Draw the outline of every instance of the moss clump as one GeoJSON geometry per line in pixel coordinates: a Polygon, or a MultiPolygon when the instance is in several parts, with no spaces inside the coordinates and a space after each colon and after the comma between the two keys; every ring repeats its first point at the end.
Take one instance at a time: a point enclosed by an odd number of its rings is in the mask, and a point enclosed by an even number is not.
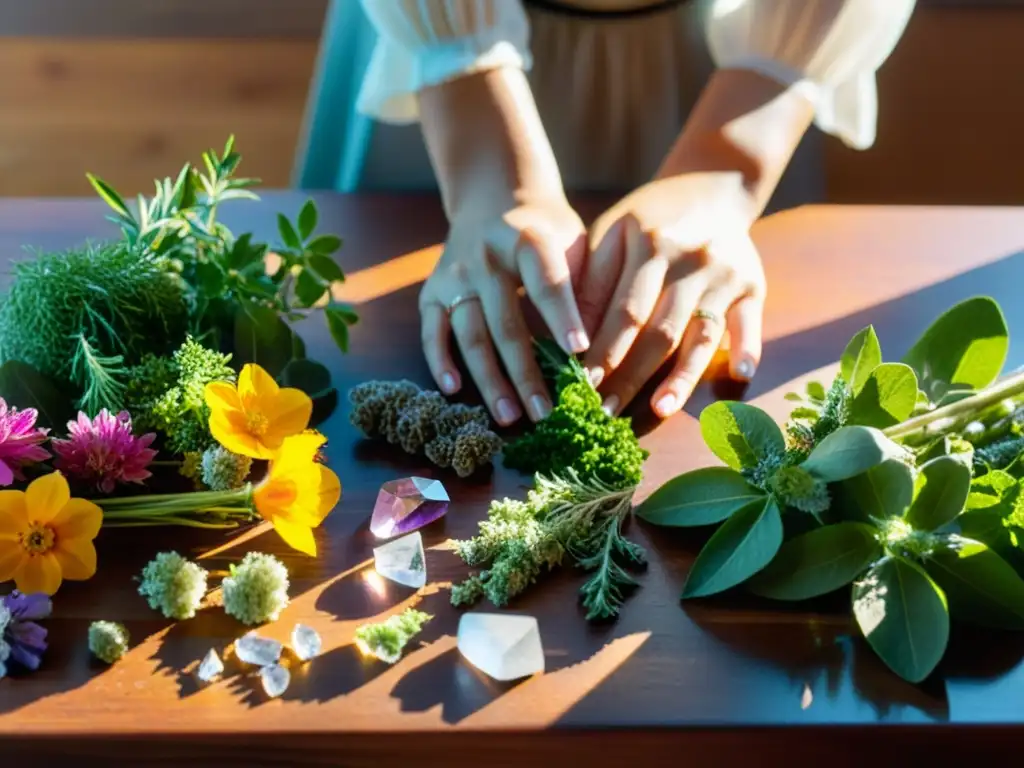
{"type": "MultiPolygon", "coordinates": [[[[43,253],[15,265],[13,283],[0,305],[0,362],[18,360],[55,379],[72,382],[72,364],[84,338],[98,356],[120,356],[129,363],[139,360],[145,353],[168,351],[183,340],[188,323],[188,307],[183,284],[169,260],[138,254],[122,243],[85,246],[62,252],[43,253]]],[[[74,382],[83,388],[87,382],[74,382]]]]}

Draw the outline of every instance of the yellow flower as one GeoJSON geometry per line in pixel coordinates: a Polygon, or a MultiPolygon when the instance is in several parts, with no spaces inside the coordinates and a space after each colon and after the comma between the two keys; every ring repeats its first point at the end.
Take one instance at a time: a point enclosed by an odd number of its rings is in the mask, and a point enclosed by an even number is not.
{"type": "Polygon", "coordinates": [[[42,592],[52,596],[64,580],[87,580],[96,573],[96,552],[93,542],[101,527],[103,514],[98,506],[84,499],[71,498],[67,481],[58,471],[32,481],[25,492],[10,490],[0,491],[0,582],[14,580],[18,589],[24,593],[42,592]]]}
{"type": "Polygon", "coordinates": [[[281,537],[292,547],[311,556],[316,556],[316,545],[312,532],[337,504],[341,496],[341,485],[338,476],[328,468],[314,460],[320,447],[326,442],[326,437],[316,432],[311,431],[285,438],[277,459],[270,464],[266,479],[254,489],[253,497],[257,512],[265,519],[271,522],[281,537]]]}
{"type": "Polygon", "coordinates": [[[226,449],[234,453],[256,459],[273,459],[287,437],[301,433],[308,425],[312,411],[312,401],[303,391],[291,388],[280,388],[271,376],[258,365],[246,364],[239,375],[237,387],[227,382],[212,382],[205,387],[205,400],[211,411],[209,425],[212,436],[226,449]]]}

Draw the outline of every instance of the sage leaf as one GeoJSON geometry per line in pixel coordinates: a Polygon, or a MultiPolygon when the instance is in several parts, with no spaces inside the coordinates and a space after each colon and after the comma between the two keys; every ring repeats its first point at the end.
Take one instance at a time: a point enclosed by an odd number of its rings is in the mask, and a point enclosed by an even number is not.
{"type": "Polygon", "coordinates": [[[838,512],[841,519],[866,522],[903,516],[913,499],[914,477],[910,468],[900,460],[889,459],[865,472],[844,480],[832,487],[833,509],[838,512]]]}
{"type": "Polygon", "coordinates": [[[318,212],[315,204],[313,200],[309,199],[303,205],[298,216],[298,233],[301,240],[303,241],[307,240],[315,229],[318,221],[318,212]]]}
{"type": "Polygon", "coordinates": [[[812,401],[819,402],[823,402],[826,398],[826,391],[824,386],[822,383],[815,381],[809,381],[806,386],[806,391],[808,396],[812,401]]]}
{"type": "Polygon", "coordinates": [[[344,282],[345,278],[343,271],[337,263],[329,256],[316,253],[314,253],[308,256],[308,266],[314,270],[323,280],[330,284],[337,282],[344,282]]]}
{"type": "Polygon", "coordinates": [[[64,430],[68,422],[74,416],[70,397],[61,391],[53,381],[30,365],[17,360],[9,360],[0,367],[0,394],[9,408],[16,408],[21,411],[33,409],[37,412],[36,427],[45,428],[52,430],[64,430]]]}
{"type": "Polygon", "coordinates": [[[1024,581],[1006,561],[984,543],[957,537],[946,547],[935,551],[924,565],[927,572],[945,593],[952,618],[987,627],[1016,630],[1024,629],[1024,581]]]}
{"type": "Polygon", "coordinates": [[[655,525],[679,527],[700,526],[718,523],[726,519],[736,511],[759,499],[764,499],[765,494],[747,482],[737,471],[724,467],[708,467],[680,475],[666,482],[637,507],[636,513],[640,518],[655,525]]]}
{"type": "Polygon", "coordinates": [[[871,325],[856,334],[850,341],[842,354],[840,364],[840,372],[848,387],[855,396],[860,393],[873,370],[882,363],[882,356],[879,342],[876,333],[871,325]]]}
{"type": "Polygon", "coordinates": [[[909,418],[915,406],[918,390],[918,384],[915,374],[909,366],[899,363],[884,363],[877,366],[869,375],[850,405],[850,423],[883,429],[896,424],[909,418]]]}
{"type": "Polygon", "coordinates": [[[845,426],[825,437],[814,449],[802,466],[809,473],[826,483],[838,482],[862,473],[888,459],[900,457],[902,449],[877,429],[861,426],[845,426]]]}
{"type": "Polygon", "coordinates": [[[783,540],[783,528],[779,508],[772,497],[755,500],[732,514],[710,538],[694,562],[686,581],[682,596],[685,599],[712,595],[739,585],[764,568],[778,552],[783,540]]]}
{"type": "Polygon", "coordinates": [[[306,308],[314,307],[324,296],[327,289],[316,274],[312,272],[309,268],[305,268],[299,274],[296,280],[294,289],[296,297],[301,307],[306,308]]]}
{"type": "Polygon", "coordinates": [[[981,389],[991,384],[1003,369],[1009,346],[1008,330],[1005,318],[997,302],[990,297],[978,296],[959,303],[942,314],[925,332],[902,359],[915,370],[922,390],[934,402],[939,401],[951,389],[962,388],[981,389]]]}
{"type": "Polygon", "coordinates": [[[310,241],[306,246],[308,250],[314,253],[322,255],[329,256],[339,250],[342,244],[342,240],[338,237],[334,235],[320,235],[310,241]]]}
{"type": "Polygon", "coordinates": [[[842,522],[817,528],[784,543],[771,563],[751,579],[747,586],[754,594],[778,600],[802,600],[826,594],[849,584],[868,568],[883,552],[876,538],[876,529],[869,525],[855,522],[842,522]]]}
{"type": "Polygon", "coordinates": [[[705,408],[700,415],[701,432],[707,445],[726,465],[736,470],[754,468],[760,460],[770,455],[783,453],[785,449],[785,440],[779,427],[769,415],[757,407],[735,401],[719,401],[705,408]]]}
{"type": "Polygon", "coordinates": [[[349,327],[350,323],[343,310],[329,306],[324,312],[328,328],[335,343],[342,352],[347,353],[349,349],[349,327]]]}
{"type": "Polygon", "coordinates": [[[971,481],[971,471],[965,464],[950,456],[945,456],[931,460],[920,467],[915,482],[914,500],[907,511],[906,520],[913,528],[923,531],[934,531],[954,520],[963,510],[970,491],[971,481]]]}
{"type": "Polygon", "coordinates": [[[273,377],[277,377],[296,354],[296,335],[272,308],[248,303],[241,305],[236,313],[234,333],[234,360],[237,364],[252,363],[260,365],[273,377]]]}
{"type": "Polygon", "coordinates": [[[292,224],[284,214],[278,214],[277,219],[279,233],[283,243],[288,248],[294,250],[301,250],[302,243],[292,224]]]}
{"type": "Polygon", "coordinates": [[[941,589],[920,566],[908,560],[893,556],[884,559],[870,569],[861,580],[855,582],[852,594],[854,615],[866,640],[886,665],[905,680],[914,683],[921,682],[934,670],[944,654],[949,637],[949,617],[946,599],[941,589]]]}

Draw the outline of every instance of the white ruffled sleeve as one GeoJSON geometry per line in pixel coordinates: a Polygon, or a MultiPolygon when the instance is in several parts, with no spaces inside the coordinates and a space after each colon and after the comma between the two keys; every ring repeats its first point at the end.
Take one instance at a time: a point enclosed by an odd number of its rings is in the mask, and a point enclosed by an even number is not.
{"type": "Polygon", "coordinates": [[[912,14],[916,0],[715,0],[710,7],[706,32],[711,53],[718,68],[751,69],[805,93],[815,106],[817,126],[855,149],[868,149],[875,141],[877,110],[876,72],[896,46],[912,14]]]}
{"type": "Polygon", "coordinates": [[[504,66],[528,69],[532,64],[529,51],[529,23],[520,0],[361,0],[365,12],[379,35],[358,98],[357,108],[361,112],[386,122],[408,123],[418,121],[417,91],[425,87],[442,83],[463,75],[504,66]]]}

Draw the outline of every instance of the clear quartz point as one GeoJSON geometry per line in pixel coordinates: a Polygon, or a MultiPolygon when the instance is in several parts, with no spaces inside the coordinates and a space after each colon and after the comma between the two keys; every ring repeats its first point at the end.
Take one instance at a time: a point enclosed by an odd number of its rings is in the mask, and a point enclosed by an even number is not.
{"type": "Polygon", "coordinates": [[[322,637],[312,628],[302,624],[296,624],[292,632],[291,639],[291,643],[292,649],[297,657],[303,661],[307,661],[320,655],[322,651],[322,637]]]}
{"type": "Polygon", "coordinates": [[[471,664],[498,681],[512,681],[544,671],[545,661],[537,620],[530,616],[490,613],[467,613],[462,616],[459,624],[457,645],[460,652],[471,664]]]}
{"type": "Polygon", "coordinates": [[[374,549],[375,570],[382,576],[402,585],[416,589],[424,587],[427,580],[424,551],[421,533],[417,531],[404,537],[394,540],[374,549]]]}
{"type": "Polygon", "coordinates": [[[287,668],[275,663],[261,668],[259,672],[264,690],[269,697],[274,698],[281,696],[287,689],[290,683],[291,675],[287,668]]]}
{"type": "Polygon", "coordinates": [[[262,667],[276,664],[280,658],[283,647],[281,643],[275,640],[258,636],[254,630],[240,637],[235,643],[235,654],[242,662],[262,667]]]}
{"type": "Polygon", "coordinates": [[[220,676],[224,671],[224,665],[217,652],[211,648],[201,662],[197,670],[197,677],[204,682],[211,682],[220,676]]]}

